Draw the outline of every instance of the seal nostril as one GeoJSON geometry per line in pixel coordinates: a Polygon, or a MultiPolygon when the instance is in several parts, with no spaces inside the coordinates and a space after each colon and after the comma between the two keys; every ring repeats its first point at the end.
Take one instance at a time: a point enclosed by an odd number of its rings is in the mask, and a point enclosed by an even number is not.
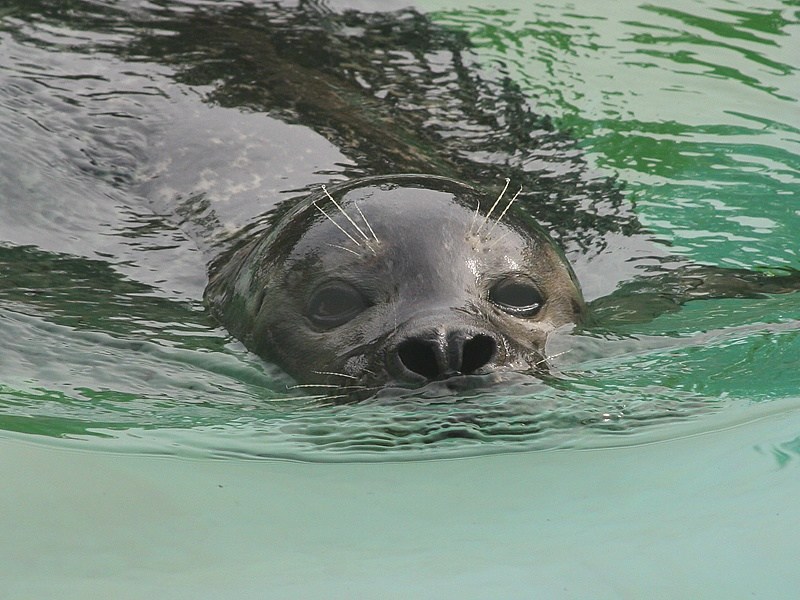
{"type": "Polygon", "coordinates": [[[456,375],[470,375],[484,367],[495,357],[497,350],[497,343],[494,337],[484,334],[477,334],[470,337],[462,331],[456,331],[448,335],[446,341],[428,336],[413,337],[402,342],[397,346],[396,355],[405,369],[428,380],[435,380],[456,375]]]}
{"type": "Polygon", "coordinates": [[[401,343],[398,348],[398,355],[401,361],[406,368],[413,372],[423,376],[427,379],[436,379],[440,374],[440,369],[435,348],[428,342],[420,340],[412,339],[401,343]]]}
{"type": "Polygon", "coordinates": [[[487,335],[479,334],[465,341],[463,347],[461,371],[464,374],[471,374],[488,364],[494,356],[496,351],[496,343],[494,339],[487,335]]]}

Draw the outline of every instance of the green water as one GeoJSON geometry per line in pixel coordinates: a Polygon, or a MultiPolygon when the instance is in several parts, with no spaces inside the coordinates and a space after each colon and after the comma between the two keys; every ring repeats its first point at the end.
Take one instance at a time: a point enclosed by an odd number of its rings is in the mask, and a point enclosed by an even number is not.
{"type": "Polygon", "coordinates": [[[796,557],[798,418],[784,407],[744,427],[720,427],[718,432],[628,448],[522,453],[457,460],[335,464],[298,463],[293,461],[193,460],[55,449],[0,440],[0,452],[16,463],[1,462],[0,524],[11,542],[0,545],[0,569],[5,597],[16,600],[34,597],[142,599],[151,597],[256,599],[271,598],[533,598],[615,600],[619,598],[795,598],[798,582],[796,557]]]}
{"type": "MultiPolygon", "coordinates": [[[[97,8],[96,41],[72,24],[59,29],[59,14],[29,12],[23,4],[9,10],[0,42],[7,50],[3,57],[4,163],[0,296],[0,428],[46,441],[80,440],[89,448],[152,453],[284,457],[318,460],[430,458],[567,446],[596,447],[672,437],[685,425],[702,430],[704,416],[721,411],[746,421],[750,404],[797,398],[800,295],[697,303],[648,324],[628,326],[612,339],[588,333],[554,340],[551,354],[566,350],[553,381],[531,382],[472,397],[334,407],[292,397],[289,380],[254,357],[212,323],[202,310],[203,262],[193,241],[167,220],[130,201],[122,181],[137,176],[124,168],[157,151],[134,135],[102,146],[93,137],[113,129],[115,115],[125,112],[147,124],[141,105],[180,111],[200,110],[223,127],[247,125],[248,115],[203,105],[172,82],[167,67],[85,50],[128,35],[123,29],[106,29],[104,9],[97,8]],[[110,82],[93,76],[97,60],[115,62],[125,77],[110,82]],[[126,85],[151,98],[138,104],[126,85]],[[96,164],[118,164],[119,173],[100,170],[96,164]]],[[[436,23],[468,32],[483,70],[503,70],[530,95],[536,107],[578,138],[598,174],[617,177],[641,220],[677,252],[704,263],[742,267],[798,265],[796,231],[800,231],[798,95],[798,16],[790,1],[752,9],[733,2],[645,4],[630,2],[535,5],[495,2],[486,9],[426,1],[436,23]]]]}
{"type": "Polygon", "coordinates": [[[642,221],[678,249],[698,260],[738,266],[797,264],[798,198],[798,139],[800,135],[800,84],[795,57],[800,45],[795,2],[771,2],[752,9],[742,3],[688,2],[668,3],[615,2],[610,4],[575,3],[562,9],[493,2],[493,9],[442,10],[439,20],[467,29],[488,58],[500,60],[546,112],[557,117],[560,125],[573,131],[599,167],[619,175],[625,183],[642,221]]]}

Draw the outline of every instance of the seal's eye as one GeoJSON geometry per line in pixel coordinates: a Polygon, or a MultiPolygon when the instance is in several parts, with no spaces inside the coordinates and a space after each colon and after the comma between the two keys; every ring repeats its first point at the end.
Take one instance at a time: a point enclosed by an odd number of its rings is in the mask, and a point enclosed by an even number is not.
{"type": "Polygon", "coordinates": [[[531,317],[538,313],[544,301],[542,296],[538,289],[531,281],[516,279],[505,279],[495,284],[489,291],[489,300],[503,311],[514,316],[523,317],[531,317]]]}
{"type": "Polygon", "coordinates": [[[314,291],[308,304],[307,315],[314,325],[324,329],[331,329],[346,323],[362,312],[368,305],[361,293],[351,285],[340,281],[327,283],[314,291]]]}

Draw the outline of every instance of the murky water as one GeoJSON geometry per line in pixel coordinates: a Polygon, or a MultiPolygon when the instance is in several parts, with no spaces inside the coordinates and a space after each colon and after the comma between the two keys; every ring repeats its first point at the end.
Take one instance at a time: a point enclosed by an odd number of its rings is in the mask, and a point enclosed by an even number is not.
{"type": "MultiPolygon", "coordinates": [[[[699,302],[649,323],[556,337],[550,349],[557,369],[548,381],[514,380],[495,390],[463,397],[434,388],[413,395],[339,407],[294,396],[289,379],[247,352],[209,319],[201,304],[206,262],[236,227],[263,228],[276,205],[328,180],[365,172],[357,158],[364,149],[331,142],[302,124],[302,109],[280,98],[278,90],[249,88],[245,50],[270,9],[235,3],[23,3],[6,5],[0,28],[0,240],[0,428],[39,436],[39,440],[82,439],[91,447],[134,452],[284,457],[318,460],[429,458],[567,446],[594,447],[672,437],[687,425],[699,431],[708,415],[721,412],[746,420],[750,404],[797,398],[800,295],[699,302]],[[197,198],[209,200],[224,232],[211,235],[202,228],[197,198]],[[198,45],[203,36],[219,36],[219,44],[198,45]],[[274,107],[267,116],[257,109],[267,100],[274,107]],[[225,53],[245,53],[231,63],[225,53]]],[[[578,139],[598,177],[615,177],[639,219],[676,252],[705,263],[746,268],[798,266],[798,131],[797,14],[788,2],[750,10],[733,3],[683,6],[624,3],[626,10],[584,6],[462,8],[430,1],[435,26],[468,33],[475,46],[465,54],[488,81],[509,76],[558,127],[578,139]]],[[[600,256],[588,261],[573,253],[589,296],[598,295],[614,265],[600,256]]],[[[492,132],[473,132],[477,144],[492,147],[492,132]]],[[[609,252],[629,252],[618,238],[609,252]]],[[[358,36],[357,28],[336,35],[358,36]]]]}

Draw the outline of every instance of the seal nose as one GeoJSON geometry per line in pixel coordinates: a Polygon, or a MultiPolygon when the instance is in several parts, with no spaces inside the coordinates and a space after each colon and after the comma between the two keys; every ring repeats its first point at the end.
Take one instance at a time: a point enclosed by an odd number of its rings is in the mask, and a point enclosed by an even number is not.
{"type": "Polygon", "coordinates": [[[497,354],[497,342],[493,336],[483,333],[471,333],[464,331],[453,331],[447,333],[433,332],[409,336],[397,346],[396,353],[399,361],[405,369],[428,380],[441,379],[456,375],[466,375],[474,373],[489,363],[497,354]]]}

